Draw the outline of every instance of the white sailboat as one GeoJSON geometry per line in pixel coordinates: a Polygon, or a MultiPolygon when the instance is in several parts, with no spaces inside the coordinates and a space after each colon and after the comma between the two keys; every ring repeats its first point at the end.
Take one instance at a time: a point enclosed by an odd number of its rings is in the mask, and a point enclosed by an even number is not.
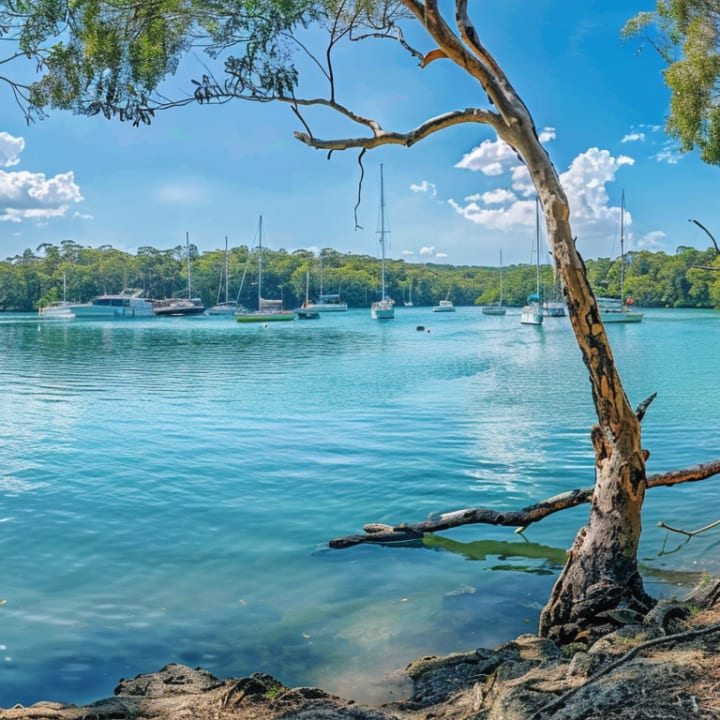
{"type": "Polygon", "coordinates": [[[528,296],[527,301],[527,305],[521,310],[521,323],[524,324],[540,326],[543,322],[543,314],[540,295],[540,268],[539,253],[540,239],[539,198],[536,197],[536,292],[528,296]]]}
{"type": "Polygon", "coordinates": [[[449,289],[445,299],[439,301],[439,303],[432,308],[432,312],[441,312],[445,313],[450,312],[455,312],[455,307],[453,303],[450,299],[450,291],[449,289]]]}
{"type": "Polygon", "coordinates": [[[484,306],[482,309],[482,313],[488,315],[500,316],[506,314],[506,309],[503,304],[503,273],[502,250],[500,250],[499,257],[500,261],[499,270],[499,301],[490,305],[484,306]]]}
{"type": "Polygon", "coordinates": [[[625,206],[624,189],[621,196],[620,231],[620,274],[619,297],[605,296],[598,296],[597,301],[600,314],[603,323],[638,323],[642,321],[644,315],[632,310],[633,299],[626,299],[624,293],[625,254],[624,249],[624,220],[625,206]]]}
{"type": "Polygon", "coordinates": [[[208,314],[213,315],[227,315],[236,313],[245,309],[235,300],[229,300],[229,264],[228,237],[225,235],[225,253],[223,270],[218,287],[218,291],[216,299],[216,304],[207,310],[208,314]],[[224,300],[220,300],[223,287],[224,285],[224,300]]]}
{"type": "Polygon", "coordinates": [[[389,232],[386,228],[385,217],[384,185],[383,170],[383,166],[381,163],[380,170],[380,223],[379,234],[381,249],[381,300],[372,303],[371,308],[371,319],[383,320],[394,319],[395,315],[394,305],[394,301],[387,296],[385,282],[385,236],[389,232]]]}
{"type": "Polygon", "coordinates": [[[323,287],[323,277],[322,256],[320,255],[318,260],[320,272],[320,287],[318,299],[314,302],[310,301],[309,296],[309,269],[308,272],[308,286],[306,289],[306,297],[301,309],[307,313],[314,312],[314,313],[339,312],[347,312],[348,307],[346,302],[342,301],[341,297],[339,293],[325,293],[323,287]]]}
{"type": "Polygon", "coordinates": [[[285,321],[290,321],[296,318],[295,312],[290,310],[284,310],[282,306],[282,300],[268,299],[262,297],[262,233],[263,221],[262,216],[260,216],[258,228],[258,243],[257,247],[258,265],[258,279],[257,283],[258,291],[258,311],[243,311],[236,313],[235,317],[237,322],[244,323],[285,321]]]}
{"type": "Polygon", "coordinates": [[[67,291],[66,274],[63,272],[63,300],[53,302],[39,308],[39,315],[46,319],[57,319],[61,320],[74,319],[75,317],[71,307],[71,303],[67,301],[66,297],[67,291]]]}
{"type": "Polygon", "coordinates": [[[412,296],[413,278],[410,278],[409,288],[408,295],[408,299],[404,302],[404,306],[407,307],[413,307],[414,305],[412,298],[412,296]]]}

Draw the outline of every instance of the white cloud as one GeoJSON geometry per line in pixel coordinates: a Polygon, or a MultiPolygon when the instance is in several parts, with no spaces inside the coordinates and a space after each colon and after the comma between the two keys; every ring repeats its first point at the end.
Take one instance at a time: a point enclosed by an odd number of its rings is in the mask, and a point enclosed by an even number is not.
{"type": "Polygon", "coordinates": [[[419,254],[422,255],[432,255],[436,247],[432,246],[424,246],[420,249],[419,254]]]}
{"type": "Polygon", "coordinates": [[[25,219],[39,221],[65,215],[71,205],[84,199],[77,184],[72,171],[47,179],[43,173],[19,172],[6,172],[0,170],[0,221],[20,222],[25,219]]]}
{"type": "Polygon", "coordinates": [[[440,252],[436,253],[435,257],[439,259],[443,259],[448,257],[448,254],[443,252],[440,252]]]}
{"type": "Polygon", "coordinates": [[[659,162],[666,163],[672,165],[679,163],[683,156],[677,144],[671,142],[665,144],[662,150],[652,157],[659,162]]]}
{"type": "MultiPolygon", "coordinates": [[[[467,153],[463,157],[455,166],[457,168],[478,171],[487,176],[497,176],[524,165],[514,150],[506,143],[500,139],[492,140],[487,139],[467,153]]],[[[555,139],[556,133],[554,128],[546,127],[539,134],[539,140],[544,143],[555,139]]]]}
{"type": "Polygon", "coordinates": [[[497,189],[492,191],[486,192],[481,195],[476,195],[465,199],[468,200],[481,200],[486,204],[501,204],[507,202],[511,202],[516,199],[516,195],[507,189],[497,189]]]}
{"type": "Polygon", "coordinates": [[[634,131],[627,134],[622,138],[621,143],[644,141],[646,137],[645,134],[646,133],[634,131]]]}
{"type": "Polygon", "coordinates": [[[502,140],[484,140],[481,144],[475,147],[460,160],[455,166],[457,168],[480,172],[487,176],[496,176],[502,174],[520,162],[513,149],[502,140]]]}
{"type": "Polygon", "coordinates": [[[433,197],[437,197],[437,190],[435,185],[425,180],[424,180],[419,184],[411,184],[410,189],[414,192],[418,192],[429,193],[433,197]]]}
{"type": "Polygon", "coordinates": [[[81,213],[77,211],[73,214],[74,219],[75,218],[76,218],[84,220],[93,220],[94,216],[90,214],[86,213],[81,213]]]}
{"type": "Polygon", "coordinates": [[[665,233],[661,231],[652,231],[641,236],[635,244],[636,249],[654,250],[658,250],[664,247],[662,239],[666,237],[665,233]]]}
{"type": "Polygon", "coordinates": [[[415,252],[411,250],[406,249],[406,250],[401,251],[401,254],[405,256],[411,256],[415,255],[415,252]]]}
{"type": "Polygon", "coordinates": [[[155,192],[155,196],[158,201],[165,204],[176,205],[206,205],[210,198],[208,188],[200,182],[195,180],[188,180],[172,183],[168,183],[157,188],[155,192]]]}
{"type": "Polygon", "coordinates": [[[15,137],[4,131],[0,133],[0,166],[5,167],[10,167],[19,163],[19,156],[25,148],[25,140],[21,137],[15,137]]]}
{"type": "MultiPolygon", "coordinates": [[[[610,254],[612,248],[608,241],[617,236],[620,216],[619,196],[615,205],[611,205],[607,186],[616,180],[621,168],[632,166],[635,160],[627,155],[613,155],[607,150],[590,148],[574,159],[566,171],[560,175],[560,180],[567,194],[570,206],[573,231],[584,245],[599,243],[607,245],[606,254],[610,254]]],[[[507,162],[506,173],[510,177],[512,192],[505,187],[467,196],[462,203],[450,198],[448,203],[460,215],[473,223],[489,230],[514,234],[535,226],[535,191],[525,165],[507,162]]],[[[479,160],[481,155],[487,159],[509,157],[496,145],[491,154],[487,145],[482,153],[476,153],[474,168],[482,170],[479,160]]],[[[630,213],[626,211],[625,221],[628,232],[632,219],[630,213]]],[[[657,241],[658,236],[646,236],[645,242],[657,241]]]]}

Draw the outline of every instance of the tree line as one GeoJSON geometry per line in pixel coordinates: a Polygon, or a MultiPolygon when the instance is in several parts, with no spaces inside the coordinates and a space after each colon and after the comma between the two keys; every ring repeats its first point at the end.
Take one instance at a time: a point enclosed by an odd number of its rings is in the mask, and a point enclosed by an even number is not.
{"type": "MultiPolygon", "coordinates": [[[[96,296],[129,288],[140,289],[147,298],[187,297],[187,248],[181,245],[166,251],[147,246],[139,248],[135,255],[104,245],[93,249],[65,239],[58,245],[44,244],[0,263],[0,311],[29,312],[64,297],[73,302],[86,302],[96,296]]],[[[312,300],[322,293],[339,293],[350,307],[367,307],[380,293],[380,269],[377,257],[340,252],[327,248],[316,254],[308,250],[263,250],[263,295],[283,299],[286,307],[297,307],[304,301],[307,287],[312,300]]],[[[386,273],[390,295],[399,304],[411,299],[415,305],[433,305],[446,296],[457,305],[485,305],[499,300],[501,280],[503,304],[521,306],[535,287],[535,267],[531,265],[510,265],[505,268],[410,262],[386,259],[386,273]]],[[[674,255],[644,250],[625,257],[625,293],[642,307],[675,307],[720,308],[720,263],[713,248],[703,251],[681,246],[674,255]]],[[[225,299],[225,250],[212,250],[201,254],[192,243],[189,247],[192,295],[208,306],[225,299]]],[[[245,244],[228,250],[229,297],[251,308],[257,301],[257,254],[245,244]]],[[[596,295],[620,293],[620,259],[600,258],[586,262],[588,276],[596,295]]],[[[561,296],[551,264],[540,267],[541,283],[546,300],[561,296]]]]}
{"type": "MultiPolygon", "coordinates": [[[[59,245],[47,244],[0,262],[0,311],[28,312],[65,297],[72,302],[86,302],[95,296],[131,288],[142,290],[146,298],[187,297],[187,259],[190,254],[191,292],[208,306],[225,299],[225,251],[220,249],[200,253],[194,244],[162,250],[149,246],[140,247],[135,255],[104,245],[93,249],[65,239],[59,245]]],[[[344,253],[325,248],[318,255],[308,250],[263,250],[263,295],[282,299],[288,309],[301,305],[309,285],[309,298],[316,299],[320,293],[339,293],[350,307],[368,307],[380,294],[380,261],[373,256],[344,253]]],[[[386,277],[390,295],[398,304],[412,299],[414,305],[433,305],[447,296],[457,305],[483,305],[499,301],[501,280],[503,304],[520,307],[535,287],[535,267],[526,263],[502,268],[409,262],[390,259],[386,261],[386,277]]],[[[720,308],[720,262],[713,247],[703,251],[681,245],[674,255],[645,251],[628,254],[624,268],[626,294],[642,307],[720,308]]],[[[252,308],[257,302],[257,253],[243,244],[228,251],[229,296],[252,308]]],[[[596,295],[619,293],[621,263],[619,259],[600,258],[586,261],[587,274],[596,295]]],[[[541,266],[541,283],[546,299],[559,298],[559,287],[550,264],[541,266]]]]}

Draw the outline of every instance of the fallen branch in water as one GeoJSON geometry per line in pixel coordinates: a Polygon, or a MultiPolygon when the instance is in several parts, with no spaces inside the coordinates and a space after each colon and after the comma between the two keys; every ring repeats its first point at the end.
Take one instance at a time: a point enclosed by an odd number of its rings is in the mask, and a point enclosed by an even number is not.
{"type": "MultiPolygon", "coordinates": [[[[341,549],[364,543],[385,543],[406,542],[420,539],[427,533],[437,532],[469,524],[486,524],[516,527],[516,532],[521,532],[530,525],[556,512],[590,502],[593,491],[592,487],[568,491],[522,509],[505,511],[486,508],[469,508],[443,513],[431,514],[427,520],[414,524],[403,523],[394,526],[377,523],[371,523],[364,526],[365,534],[350,535],[330,540],[328,545],[332,548],[341,549]]],[[[647,481],[648,488],[676,485],[682,483],[699,481],[720,474],[720,459],[709,463],[699,464],[685,469],[648,476],[647,481]]]]}

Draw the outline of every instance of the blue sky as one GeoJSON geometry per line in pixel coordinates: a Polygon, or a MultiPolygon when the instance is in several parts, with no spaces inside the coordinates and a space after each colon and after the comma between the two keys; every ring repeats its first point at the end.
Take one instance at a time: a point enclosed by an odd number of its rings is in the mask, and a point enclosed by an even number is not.
{"type": "MultiPolygon", "coordinates": [[[[389,256],[412,262],[497,265],[500,251],[505,264],[530,262],[535,230],[532,192],[516,158],[484,126],[464,126],[440,133],[410,149],[395,146],[376,149],[365,156],[366,175],[356,230],[353,216],[359,176],[356,150],[327,155],[300,144],[292,133],[303,128],[287,107],[236,102],[221,106],[187,107],[161,113],[150,127],[135,128],[115,121],[57,113],[28,127],[4,87],[0,111],[0,257],[4,259],[40,245],[70,240],[92,247],[108,244],[131,253],[144,244],[164,249],[184,244],[186,231],[201,251],[224,248],[225,235],[231,245],[252,244],[259,215],[263,215],[266,242],[274,249],[325,248],[367,255],[378,254],[379,164],[383,163],[390,235],[389,256]]],[[[619,31],[627,18],[655,3],[623,1],[505,0],[501,3],[477,2],[476,29],[528,106],[570,198],[574,233],[583,257],[613,256],[619,252],[619,207],[622,190],[626,196],[626,250],[649,249],[673,253],[680,244],[706,249],[711,242],[689,219],[697,219],[720,237],[720,205],[717,200],[720,169],[703,165],[696,152],[683,156],[662,130],[670,98],[661,78],[662,62],[649,48],[638,54],[638,42],[622,42],[619,31]]],[[[363,42],[343,49],[337,57],[338,99],[357,111],[375,118],[388,130],[405,131],[443,111],[487,104],[478,86],[448,61],[435,61],[423,70],[392,42],[363,42]]],[[[359,134],[358,129],[325,114],[309,114],[316,136],[328,138],[359,134]]],[[[178,94],[188,88],[187,75],[167,81],[167,92],[178,94]]],[[[321,90],[316,78],[306,78],[312,95],[321,90]]],[[[424,52],[432,48],[419,35],[413,38],[424,52]]]]}

